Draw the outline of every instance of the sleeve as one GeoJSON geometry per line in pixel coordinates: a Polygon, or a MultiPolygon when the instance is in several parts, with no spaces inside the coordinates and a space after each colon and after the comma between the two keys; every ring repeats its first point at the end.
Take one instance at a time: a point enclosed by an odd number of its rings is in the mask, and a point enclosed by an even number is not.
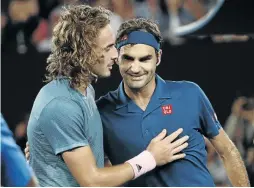
{"type": "Polygon", "coordinates": [[[88,140],[85,135],[85,125],[85,116],[82,111],[82,108],[75,102],[71,100],[63,98],[58,98],[51,101],[43,110],[39,119],[39,123],[42,131],[53,149],[55,155],[61,154],[63,152],[68,151],[74,149],[78,147],[88,146],[88,140]]]}
{"type": "Polygon", "coordinates": [[[1,162],[2,176],[4,179],[3,178],[1,184],[2,186],[13,187],[23,187],[27,186],[33,175],[32,169],[30,167],[26,161],[24,156],[22,152],[18,146],[16,144],[11,132],[8,127],[1,114],[1,162]]]}
{"type": "Polygon", "coordinates": [[[209,138],[212,138],[218,135],[219,133],[219,129],[222,127],[220,123],[217,118],[217,116],[209,100],[201,88],[198,85],[198,95],[199,107],[200,107],[199,111],[199,115],[201,123],[201,127],[204,135],[205,136],[209,138]]]}

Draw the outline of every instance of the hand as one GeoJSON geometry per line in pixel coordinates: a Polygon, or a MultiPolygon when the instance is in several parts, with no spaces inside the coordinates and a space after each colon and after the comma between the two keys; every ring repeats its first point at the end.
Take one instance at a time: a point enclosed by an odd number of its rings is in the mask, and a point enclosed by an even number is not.
{"type": "Polygon", "coordinates": [[[30,157],[29,149],[29,145],[27,141],[26,143],[26,147],[24,151],[25,153],[26,160],[29,161],[30,157]]]}
{"type": "Polygon", "coordinates": [[[183,153],[178,154],[189,145],[186,142],[189,137],[185,136],[177,140],[174,140],[182,133],[183,129],[179,129],[166,137],[166,130],[163,130],[159,135],[152,139],[150,143],[147,148],[148,151],[152,154],[155,159],[157,166],[160,166],[173,161],[183,158],[187,155],[183,153]]]}
{"type": "Polygon", "coordinates": [[[29,18],[30,17],[38,14],[39,10],[39,8],[37,0],[30,0],[22,1],[14,0],[13,2],[12,0],[9,6],[9,14],[12,21],[17,22],[24,22],[28,20],[29,18]]]}
{"type": "Polygon", "coordinates": [[[250,124],[254,125],[254,110],[242,110],[240,115],[241,115],[242,118],[248,121],[249,121],[250,124]]]}
{"type": "Polygon", "coordinates": [[[232,106],[231,110],[233,115],[238,116],[236,117],[240,117],[242,109],[242,105],[246,103],[247,102],[247,98],[243,97],[239,97],[239,98],[235,100],[232,106]]]}

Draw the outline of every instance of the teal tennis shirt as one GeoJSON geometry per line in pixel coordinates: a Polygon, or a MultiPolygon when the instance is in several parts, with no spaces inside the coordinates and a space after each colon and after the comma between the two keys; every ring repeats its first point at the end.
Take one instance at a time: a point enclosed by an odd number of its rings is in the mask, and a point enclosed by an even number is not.
{"type": "Polygon", "coordinates": [[[85,96],[76,90],[71,88],[68,79],[60,78],[49,83],[42,88],[37,96],[33,106],[28,125],[28,141],[30,145],[30,163],[39,181],[40,186],[53,187],[61,187],[59,186],[70,187],[79,186],[60,155],[64,152],[79,147],[90,146],[92,150],[99,168],[104,167],[103,134],[101,119],[94,100],[94,90],[90,84],[86,91],[87,95],[85,96]]]}

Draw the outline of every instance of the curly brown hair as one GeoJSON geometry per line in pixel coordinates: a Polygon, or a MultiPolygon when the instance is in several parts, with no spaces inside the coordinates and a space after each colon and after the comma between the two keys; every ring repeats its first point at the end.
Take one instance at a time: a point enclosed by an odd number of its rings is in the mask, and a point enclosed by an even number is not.
{"type": "Polygon", "coordinates": [[[158,43],[159,41],[160,47],[163,41],[161,33],[158,26],[155,21],[149,19],[141,18],[135,18],[124,22],[125,23],[122,23],[117,32],[116,41],[116,43],[120,42],[123,36],[128,34],[134,31],[145,31],[151,33],[156,39],[158,43]]]}
{"type": "Polygon", "coordinates": [[[53,30],[52,44],[52,51],[47,60],[48,65],[46,69],[48,73],[46,75],[46,81],[48,82],[58,78],[60,76],[66,77],[70,79],[70,83],[71,87],[77,88],[81,86],[87,86],[92,80],[95,76],[91,71],[91,66],[99,62],[100,57],[98,53],[94,49],[100,47],[96,45],[96,39],[98,36],[100,30],[110,23],[110,19],[109,17],[111,13],[110,11],[104,8],[100,7],[91,7],[87,5],[73,5],[64,8],[59,20],[53,30]]]}

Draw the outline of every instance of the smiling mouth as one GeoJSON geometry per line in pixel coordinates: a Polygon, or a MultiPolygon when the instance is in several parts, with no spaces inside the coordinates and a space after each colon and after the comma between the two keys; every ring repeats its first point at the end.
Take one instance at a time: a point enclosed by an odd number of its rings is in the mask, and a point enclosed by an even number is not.
{"type": "Polygon", "coordinates": [[[140,76],[134,75],[129,75],[131,79],[131,80],[138,81],[142,79],[143,75],[138,75],[140,76]]]}

